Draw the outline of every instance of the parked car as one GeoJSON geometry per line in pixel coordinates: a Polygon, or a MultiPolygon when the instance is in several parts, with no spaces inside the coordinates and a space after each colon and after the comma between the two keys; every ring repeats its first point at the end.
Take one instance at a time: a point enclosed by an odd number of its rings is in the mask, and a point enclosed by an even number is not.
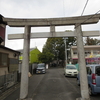
{"type": "MultiPolygon", "coordinates": [[[[90,95],[94,95],[98,93],[100,93],[100,64],[95,64],[91,65],[88,65],[86,66],[87,72],[88,85],[89,89],[89,93],[90,95]]],[[[78,73],[77,78],[77,82],[79,86],[80,84],[80,76],[78,73]]]]}
{"type": "Polygon", "coordinates": [[[77,70],[75,65],[69,64],[65,66],[64,69],[64,75],[67,76],[71,76],[76,77],[78,73],[78,70],[77,70]]]}
{"type": "Polygon", "coordinates": [[[46,73],[46,67],[44,63],[39,64],[37,66],[36,73],[46,73]]]}

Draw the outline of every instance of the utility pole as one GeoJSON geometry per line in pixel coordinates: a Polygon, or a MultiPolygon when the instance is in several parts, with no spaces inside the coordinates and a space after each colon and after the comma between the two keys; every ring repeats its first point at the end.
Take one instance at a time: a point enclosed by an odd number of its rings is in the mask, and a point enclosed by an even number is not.
{"type": "Polygon", "coordinates": [[[68,39],[68,37],[64,38],[62,39],[64,39],[65,47],[65,67],[67,64],[67,51],[66,46],[67,48],[66,43],[66,39],[68,39]]]}

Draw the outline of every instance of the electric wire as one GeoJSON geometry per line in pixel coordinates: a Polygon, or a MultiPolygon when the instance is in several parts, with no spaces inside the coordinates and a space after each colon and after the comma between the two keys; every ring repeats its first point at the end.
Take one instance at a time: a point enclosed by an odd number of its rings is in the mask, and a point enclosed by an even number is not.
{"type": "Polygon", "coordinates": [[[75,27],[76,28],[81,25],[81,23],[84,23],[88,20],[92,18],[97,14],[100,12],[100,10],[99,10],[94,14],[90,16],[90,17],[85,20],[75,27]]]}
{"type": "Polygon", "coordinates": [[[84,12],[89,0],[87,0],[82,12],[81,16],[82,16],[84,12]]]}
{"type": "MultiPolygon", "coordinates": [[[[100,10],[98,10],[95,14],[91,15],[91,16],[79,24],[74,28],[76,28],[81,25],[81,23],[84,23],[88,20],[92,18],[97,14],[100,12],[100,10]]],[[[83,10],[81,16],[82,16],[84,12],[89,0],[87,0],[83,10]]],[[[63,11],[65,17],[65,11],[64,4],[64,0],[63,1],[63,11]]]]}

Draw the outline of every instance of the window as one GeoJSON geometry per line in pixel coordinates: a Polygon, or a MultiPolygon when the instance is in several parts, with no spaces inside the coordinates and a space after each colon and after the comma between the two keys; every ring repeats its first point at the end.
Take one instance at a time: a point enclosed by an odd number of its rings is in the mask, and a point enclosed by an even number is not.
{"type": "Polygon", "coordinates": [[[73,54],[76,55],[77,53],[77,51],[74,51],[73,54]]]}
{"type": "Polygon", "coordinates": [[[87,69],[87,74],[91,75],[92,72],[90,67],[85,68],[87,69]]]}
{"type": "Polygon", "coordinates": [[[7,67],[8,59],[8,54],[0,53],[0,66],[7,67]]]}
{"type": "Polygon", "coordinates": [[[96,66],[95,70],[96,68],[96,73],[99,77],[100,75],[100,66],[96,66]]]}
{"type": "Polygon", "coordinates": [[[91,53],[91,52],[87,50],[83,53],[85,53],[85,56],[89,56],[91,53]]]}
{"type": "Polygon", "coordinates": [[[96,55],[97,53],[98,55],[98,51],[96,50],[94,50],[93,53],[94,54],[96,55]]]}
{"type": "Polygon", "coordinates": [[[85,51],[85,55],[86,53],[87,55],[92,53],[89,51],[85,51]]]}
{"type": "Polygon", "coordinates": [[[10,58],[9,60],[9,64],[18,64],[19,62],[19,60],[17,59],[10,58]]]}
{"type": "Polygon", "coordinates": [[[66,66],[67,69],[76,69],[76,67],[74,66],[66,66]]]}

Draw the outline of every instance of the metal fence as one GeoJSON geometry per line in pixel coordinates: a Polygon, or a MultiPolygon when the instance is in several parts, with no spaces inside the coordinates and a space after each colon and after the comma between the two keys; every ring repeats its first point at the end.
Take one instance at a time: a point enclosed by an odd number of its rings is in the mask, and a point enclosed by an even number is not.
{"type": "Polygon", "coordinates": [[[0,76],[0,92],[2,92],[9,88],[18,82],[18,80],[19,76],[18,78],[18,72],[17,71],[9,74],[7,74],[0,76]]]}

